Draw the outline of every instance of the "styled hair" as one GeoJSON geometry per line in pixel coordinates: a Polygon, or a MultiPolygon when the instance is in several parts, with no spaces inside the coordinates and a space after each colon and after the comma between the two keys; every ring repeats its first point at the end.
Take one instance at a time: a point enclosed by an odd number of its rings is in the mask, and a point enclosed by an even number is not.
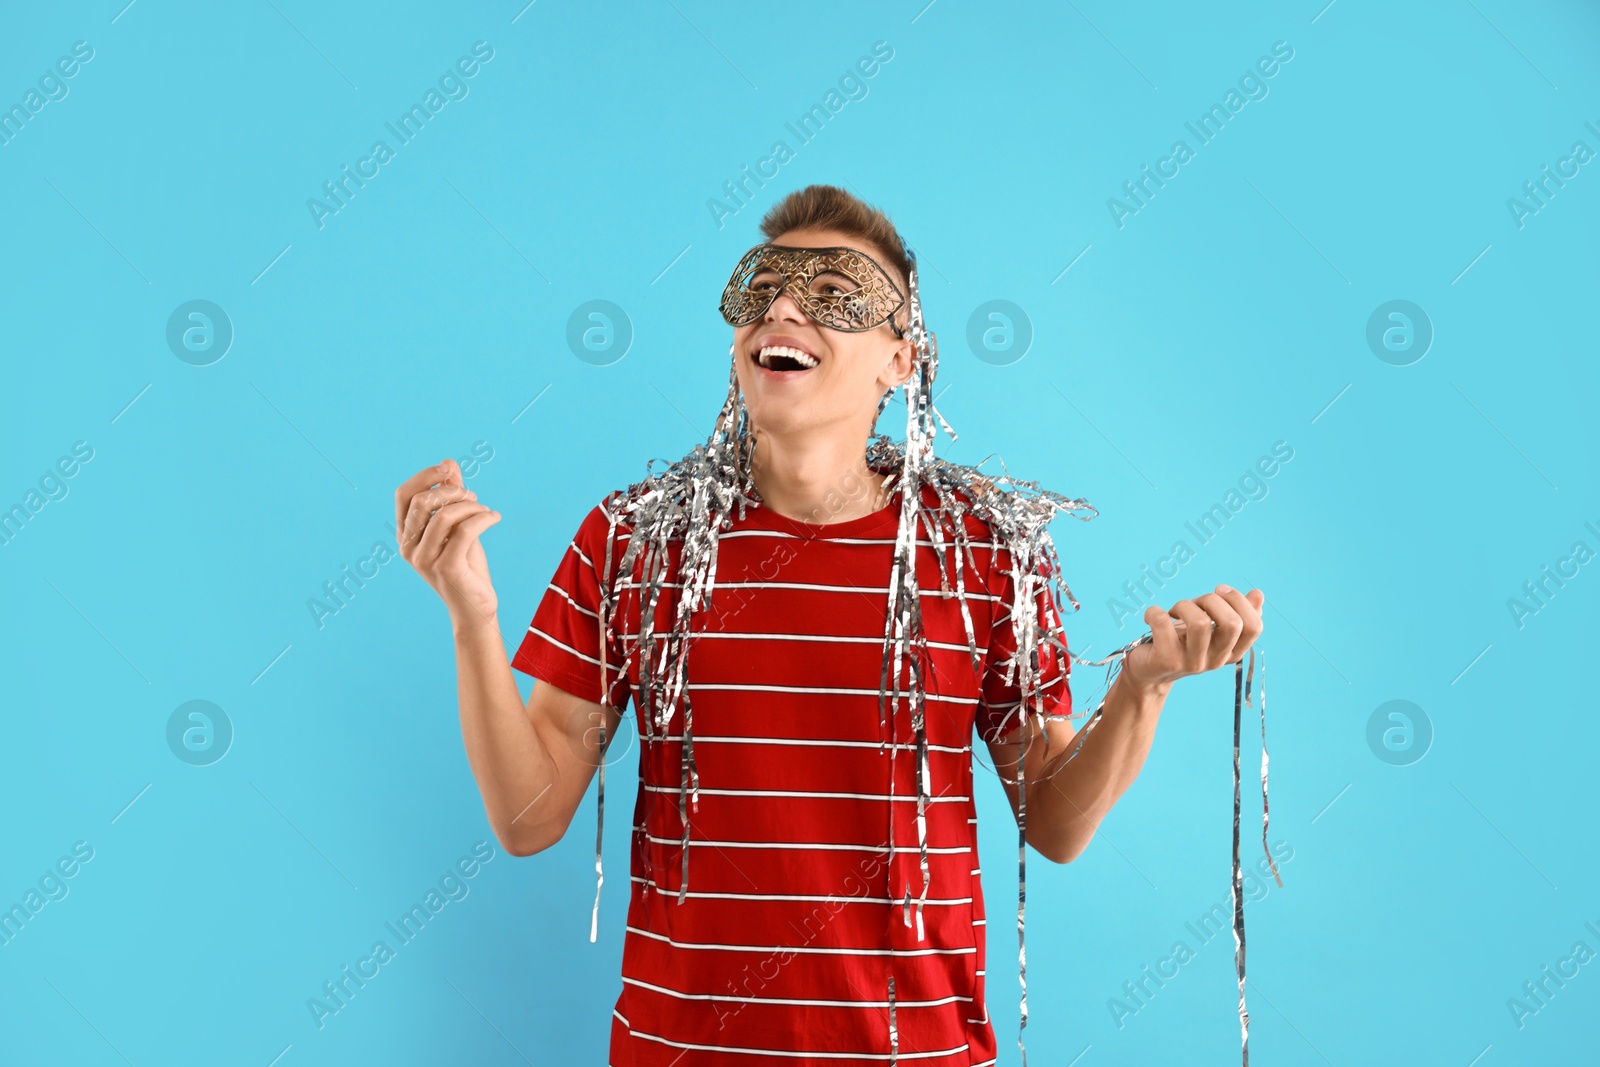
{"type": "Polygon", "coordinates": [[[903,293],[908,291],[911,264],[897,229],[885,213],[840,187],[824,184],[813,184],[788,194],[768,211],[761,221],[760,231],[770,241],[787,232],[803,229],[835,230],[849,235],[872,247],[867,251],[879,254],[903,293]]]}

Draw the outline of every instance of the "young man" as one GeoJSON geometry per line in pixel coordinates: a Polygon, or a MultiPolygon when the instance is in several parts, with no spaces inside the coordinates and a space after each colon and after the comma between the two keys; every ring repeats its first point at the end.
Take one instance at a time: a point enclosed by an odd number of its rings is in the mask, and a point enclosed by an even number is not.
{"type": "Polygon", "coordinates": [[[528,856],[557,842],[567,829],[632,698],[641,742],[621,991],[611,1018],[610,1067],[684,1064],[805,1067],[918,1059],[939,1067],[995,1062],[984,969],[986,922],[976,846],[972,734],[983,740],[1031,847],[1059,864],[1076,858],[1142,767],[1166,696],[1176,679],[1238,662],[1261,632],[1262,593],[1227,587],[1144,614],[1154,639],[1127,652],[1094,726],[1074,749],[1066,646],[1033,637],[1060,634],[1056,603],[1042,581],[1015,579],[1048,571],[970,481],[964,494],[938,480],[963,469],[930,461],[913,503],[900,490],[922,461],[872,438],[881,401],[902,385],[917,411],[932,373],[908,254],[887,217],[834,186],[810,186],[775,205],[724,293],[723,314],[734,326],[730,399],[713,440],[673,467],[680,480],[647,481],[608,496],[580,523],[515,655],[508,663],[480,534],[500,516],[475,499],[452,460],[418,473],[396,491],[403,555],[446,601],[455,635],[462,734],[492,828],[509,853],[528,856]],[[536,678],[524,709],[511,667],[536,678]],[[896,599],[897,583],[911,580],[918,594],[896,599]]]}

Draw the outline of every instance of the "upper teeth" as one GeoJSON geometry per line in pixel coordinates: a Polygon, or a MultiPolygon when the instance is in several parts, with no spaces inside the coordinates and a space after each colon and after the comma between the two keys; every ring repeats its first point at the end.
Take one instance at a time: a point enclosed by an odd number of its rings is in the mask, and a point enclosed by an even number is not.
{"type": "Polygon", "coordinates": [[[761,348],[758,354],[758,360],[762,365],[770,368],[772,357],[777,356],[787,356],[797,361],[807,368],[815,367],[819,361],[814,357],[800,349],[781,345],[769,345],[761,348]]]}

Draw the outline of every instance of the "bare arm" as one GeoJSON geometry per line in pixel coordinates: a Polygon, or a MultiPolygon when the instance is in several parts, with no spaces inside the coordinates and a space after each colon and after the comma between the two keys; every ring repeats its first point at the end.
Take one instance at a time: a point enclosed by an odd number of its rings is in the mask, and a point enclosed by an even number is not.
{"type": "Polygon", "coordinates": [[[401,554],[440,595],[449,610],[456,651],[459,711],[464,745],[492,828],[503,848],[512,855],[530,855],[551,846],[563,836],[603,755],[598,742],[603,721],[608,742],[618,728],[621,713],[538,680],[524,708],[500,632],[496,598],[479,536],[500,518],[464,487],[458,465],[449,460],[410,477],[396,492],[397,526],[401,554]]]}
{"type": "Polygon", "coordinates": [[[530,855],[551,846],[563,836],[582,800],[601,758],[598,733],[603,722],[608,746],[621,722],[618,710],[577,697],[538,679],[524,708],[497,624],[492,620],[469,621],[454,626],[460,717],[464,745],[491,825],[505,850],[512,855],[530,855]]]}
{"type": "Polygon", "coordinates": [[[1046,721],[1042,734],[1032,718],[1007,738],[988,745],[1014,813],[1018,810],[1017,761],[1021,757],[1027,786],[1026,841],[1047,858],[1063,864],[1081,855],[1107,813],[1140,773],[1152,744],[1159,716],[1175,679],[1238,662],[1263,630],[1260,609],[1265,596],[1255,589],[1248,597],[1226,586],[1217,586],[1217,591],[1192,600],[1179,601],[1168,613],[1153,605],[1144,614],[1155,640],[1130,652],[1105,698],[1101,719],[1072,755],[1080,740],[1067,720],[1046,721]],[[1173,620],[1183,620],[1181,631],[1173,620]]]}
{"type": "Polygon", "coordinates": [[[1026,818],[1028,843],[1044,856],[1060,864],[1073,860],[1086,848],[1102,820],[1140,772],[1153,741],[1157,721],[1170,687],[1152,690],[1127,685],[1120,673],[1105,697],[1101,719],[1068,762],[1078,738],[1071,724],[1065,719],[1046,721],[1042,732],[1032,718],[1004,741],[988,743],[991,756],[1015,815],[1018,808],[1017,758],[1024,753],[1024,773],[1028,790],[1026,818]]]}

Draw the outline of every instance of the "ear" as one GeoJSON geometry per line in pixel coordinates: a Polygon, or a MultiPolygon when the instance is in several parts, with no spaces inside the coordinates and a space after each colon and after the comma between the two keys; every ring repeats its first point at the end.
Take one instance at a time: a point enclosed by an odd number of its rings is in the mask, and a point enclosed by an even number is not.
{"type": "Polygon", "coordinates": [[[909,337],[895,341],[889,352],[889,356],[879,380],[888,390],[900,386],[911,377],[915,367],[915,348],[909,337]]]}

